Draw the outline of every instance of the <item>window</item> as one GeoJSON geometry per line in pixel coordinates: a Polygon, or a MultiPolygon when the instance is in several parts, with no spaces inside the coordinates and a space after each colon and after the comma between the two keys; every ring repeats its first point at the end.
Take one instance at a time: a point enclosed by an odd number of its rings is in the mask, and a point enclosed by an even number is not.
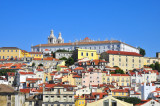
{"type": "Polygon", "coordinates": [[[0,58],[1,60],[1,55],[0,58]]]}
{"type": "Polygon", "coordinates": [[[119,95],[121,95],[121,92],[119,92],[119,95]]]}
{"type": "Polygon", "coordinates": [[[10,101],[8,104],[7,102],[7,106],[11,106],[11,105],[10,101]]]}
{"type": "Polygon", "coordinates": [[[63,96],[64,100],[68,99],[67,98],[67,96],[63,96]]]}
{"type": "Polygon", "coordinates": [[[16,51],[17,53],[17,50],[16,51]]]}
{"type": "Polygon", "coordinates": [[[11,95],[8,95],[8,100],[11,100],[11,95]]]}
{"type": "Polygon", "coordinates": [[[70,99],[72,99],[72,96],[69,96],[70,99]]]}
{"type": "Polygon", "coordinates": [[[58,100],[60,97],[61,96],[57,96],[58,100]]]}
{"type": "Polygon", "coordinates": [[[2,51],[5,52],[5,50],[2,51]]]}
{"type": "Polygon", "coordinates": [[[83,56],[83,52],[81,52],[81,56],[83,56]]]}
{"type": "Polygon", "coordinates": [[[88,53],[86,53],[86,56],[88,56],[88,53]]]}
{"type": "Polygon", "coordinates": [[[48,96],[45,96],[45,98],[48,98],[48,96]]]}
{"type": "Polygon", "coordinates": [[[124,95],[124,92],[122,92],[122,95],[124,95]]]}
{"type": "Polygon", "coordinates": [[[109,106],[109,100],[105,100],[103,103],[103,106],[109,106]]]}
{"type": "Polygon", "coordinates": [[[117,106],[117,102],[113,100],[112,101],[112,106],[117,106]]]}
{"type": "Polygon", "coordinates": [[[78,103],[81,104],[81,101],[78,103]]]}
{"type": "Polygon", "coordinates": [[[1,49],[0,51],[1,53],[1,49]]]}
{"type": "Polygon", "coordinates": [[[132,64],[132,68],[134,68],[134,64],[132,64]]]}
{"type": "Polygon", "coordinates": [[[10,51],[13,52],[13,50],[10,51]]]}
{"type": "Polygon", "coordinates": [[[141,59],[139,59],[139,63],[141,63],[141,59]]]}
{"type": "Polygon", "coordinates": [[[91,53],[92,58],[93,57],[93,53],[91,53]]]}
{"type": "Polygon", "coordinates": [[[8,51],[9,53],[9,50],[8,51]]]}

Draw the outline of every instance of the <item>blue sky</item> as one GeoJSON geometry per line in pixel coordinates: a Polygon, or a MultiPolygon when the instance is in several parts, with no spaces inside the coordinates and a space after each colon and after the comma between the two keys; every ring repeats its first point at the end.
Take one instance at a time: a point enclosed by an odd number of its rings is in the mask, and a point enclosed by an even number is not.
{"type": "Polygon", "coordinates": [[[96,40],[114,39],[119,40],[136,47],[140,46],[146,50],[146,56],[155,57],[155,53],[160,51],[159,44],[160,46],[160,0],[14,0],[0,0],[0,47],[10,46],[14,47],[18,47],[27,51],[31,51],[31,45],[34,45],[47,43],[47,38],[50,34],[50,30],[53,29],[56,36],[58,36],[58,33],[61,32],[65,42],[73,41],[76,39],[82,39],[86,37],[96,40]]]}

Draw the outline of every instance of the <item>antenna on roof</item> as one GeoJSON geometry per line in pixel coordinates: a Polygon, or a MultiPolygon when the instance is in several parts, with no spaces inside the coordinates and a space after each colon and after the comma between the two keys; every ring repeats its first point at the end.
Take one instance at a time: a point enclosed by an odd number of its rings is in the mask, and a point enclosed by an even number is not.
{"type": "Polygon", "coordinates": [[[98,38],[98,41],[100,41],[100,38],[98,38]]]}
{"type": "Polygon", "coordinates": [[[69,40],[69,43],[71,43],[71,40],[69,40]]]}

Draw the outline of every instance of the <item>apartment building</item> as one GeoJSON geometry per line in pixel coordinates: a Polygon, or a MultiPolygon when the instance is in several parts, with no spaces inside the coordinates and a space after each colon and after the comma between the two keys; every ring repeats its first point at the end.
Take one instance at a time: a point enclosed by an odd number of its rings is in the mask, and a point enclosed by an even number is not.
{"type": "Polygon", "coordinates": [[[63,105],[68,106],[75,106],[74,100],[74,96],[75,94],[73,90],[75,89],[73,88],[77,86],[70,85],[66,85],[58,83],[59,84],[49,84],[45,85],[45,87],[43,91],[43,101],[42,106],[65,106],[63,105]]]}
{"type": "Polygon", "coordinates": [[[109,51],[104,52],[101,54],[101,58],[107,60],[105,61],[109,61],[108,66],[113,67],[113,66],[117,66],[123,70],[125,71],[123,72],[127,72],[128,70],[132,70],[136,68],[143,68],[144,63],[143,60],[144,62],[144,57],[141,55],[137,53],[133,52],[116,51],[113,51],[109,50],[109,51]]]}
{"type": "Polygon", "coordinates": [[[110,84],[114,84],[116,86],[128,86],[129,88],[130,84],[130,76],[127,74],[109,74],[103,73],[103,77],[100,77],[104,79],[102,79],[103,81],[103,83],[110,84]]]}
{"type": "Polygon", "coordinates": [[[24,50],[20,49],[16,47],[1,47],[0,50],[0,59],[14,59],[27,58],[27,57],[30,58],[43,58],[43,54],[40,52],[28,52],[24,50]]]}

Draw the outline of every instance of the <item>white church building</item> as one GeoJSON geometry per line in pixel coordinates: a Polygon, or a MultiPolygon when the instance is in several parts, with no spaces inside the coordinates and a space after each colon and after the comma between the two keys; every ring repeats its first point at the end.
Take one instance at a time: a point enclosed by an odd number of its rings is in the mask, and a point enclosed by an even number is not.
{"type": "Polygon", "coordinates": [[[78,47],[82,49],[90,49],[97,50],[97,53],[101,53],[109,50],[120,51],[134,52],[139,53],[139,49],[137,48],[120,41],[116,40],[112,40],[96,41],[92,40],[87,37],[82,40],[74,42],[64,43],[64,39],[62,37],[60,32],[58,37],[57,39],[54,35],[54,33],[52,29],[49,37],[48,35],[48,44],[39,44],[31,47],[32,51],[35,52],[45,52],[45,50],[51,51],[55,52],[57,50],[62,49],[70,51],[75,50],[76,47],[78,47]]]}

